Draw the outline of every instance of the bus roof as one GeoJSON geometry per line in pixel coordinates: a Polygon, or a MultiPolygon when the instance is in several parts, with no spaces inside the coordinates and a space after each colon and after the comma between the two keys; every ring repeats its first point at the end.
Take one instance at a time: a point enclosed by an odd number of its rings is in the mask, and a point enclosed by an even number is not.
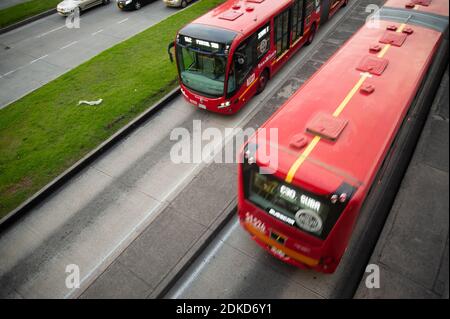
{"type": "MultiPolygon", "coordinates": [[[[276,167],[271,167],[279,177],[317,193],[332,193],[344,182],[357,187],[370,187],[375,176],[418,89],[442,37],[442,32],[424,26],[404,24],[381,20],[375,25],[365,25],[296,92],[262,127],[267,130],[274,128],[278,130],[278,145],[257,136],[251,141],[261,146],[261,142],[269,145],[272,154],[277,154],[276,167]],[[382,43],[384,38],[391,44],[387,45],[382,43]]],[[[256,160],[259,165],[273,165],[260,160],[257,155],[256,160]]]]}
{"type": "Polygon", "coordinates": [[[276,13],[280,11],[292,3],[292,0],[228,0],[226,2],[193,21],[192,23],[201,24],[227,29],[245,35],[251,32],[264,21],[266,21],[276,13]]]}
{"type": "Polygon", "coordinates": [[[391,7],[395,8],[404,9],[408,11],[413,10],[445,16],[448,16],[449,8],[449,1],[431,0],[389,0],[383,5],[386,7],[391,7]]]}

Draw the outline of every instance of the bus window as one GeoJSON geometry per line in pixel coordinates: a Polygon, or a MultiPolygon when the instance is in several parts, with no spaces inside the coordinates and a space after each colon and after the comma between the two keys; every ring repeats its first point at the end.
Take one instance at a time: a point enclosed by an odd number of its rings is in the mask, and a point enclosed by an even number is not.
{"type": "Polygon", "coordinates": [[[289,44],[290,28],[290,8],[276,17],[274,21],[275,29],[275,40],[277,51],[277,57],[281,56],[289,48],[290,42],[289,44]]]}
{"type": "Polygon", "coordinates": [[[247,77],[252,70],[255,64],[256,59],[255,40],[255,36],[251,36],[241,44],[235,52],[234,56],[235,74],[236,79],[237,87],[240,87],[244,82],[247,77]]]}
{"type": "Polygon", "coordinates": [[[315,8],[315,0],[304,0],[306,1],[305,10],[305,25],[309,25],[311,21],[311,16],[315,8]]]}
{"type": "Polygon", "coordinates": [[[221,54],[224,45],[212,42],[195,39],[189,37],[180,37],[184,39],[179,39],[177,51],[180,74],[180,78],[185,86],[195,91],[208,96],[215,97],[223,96],[224,92],[224,85],[226,65],[227,61],[225,55],[221,54]],[[189,40],[186,43],[186,38],[189,40]]]}
{"type": "Polygon", "coordinates": [[[295,0],[292,10],[292,23],[293,39],[292,41],[294,42],[300,38],[303,34],[303,11],[304,13],[303,7],[304,3],[303,0],[295,0]]]}

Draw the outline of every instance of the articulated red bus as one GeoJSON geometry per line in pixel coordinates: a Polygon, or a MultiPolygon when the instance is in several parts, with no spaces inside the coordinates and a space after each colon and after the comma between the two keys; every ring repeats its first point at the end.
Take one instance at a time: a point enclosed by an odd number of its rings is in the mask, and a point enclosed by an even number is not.
{"type": "Polygon", "coordinates": [[[256,242],[276,257],[290,264],[327,273],[335,271],[347,246],[362,205],[372,187],[379,187],[375,179],[402,124],[408,122],[408,112],[435,57],[437,50],[448,34],[448,0],[389,0],[378,13],[379,21],[371,25],[366,24],[283,105],[260,129],[278,129],[278,143],[273,143],[259,131],[245,146],[242,153],[243,164],[239,164],[238,211],[240,222],[256,242]]]}
{"type": "MultiPolygon", "coordinates": [[[[255,94],[263,91],[268,81],[299,48],[312,42],[320,22],[322,9],[321,0],[230,0],[189,24],[179,31],[175,42],[168,47],[175,47],[181,90],[187,101],[200,108],[231,115],[236,112],[255,94]]],[[[347,4],[348,0],[332,0],[327,2],[330,6],[329,11],[331,16],[343,5],[347,4]]]]}

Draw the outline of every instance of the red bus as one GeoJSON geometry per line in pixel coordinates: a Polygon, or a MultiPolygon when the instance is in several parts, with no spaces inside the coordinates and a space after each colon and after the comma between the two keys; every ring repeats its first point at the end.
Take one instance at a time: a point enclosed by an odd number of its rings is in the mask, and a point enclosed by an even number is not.
{"type": "Polygon", "coordinates": [[[260,129],[278,129],[278,142],[269,141],[259,130],[244,147],[241,156],[244,163],[239,165],[238,212],[240,223],[257,243],[276,257],[290,264],[332,274],[337,267],[347,246],[362,205],[372,187],[380,187],[375,179],[401,126],[410,120],[408,112],[420,88],[439,47],[445,45],[445,38],[448,33],[449,0],[389,0],[378,13],[378,24],[364,26],[303,85],[260,129]],[[264,156],[259,155],[258,149],[263,149],[264,156]]]}
{"type": "MultiPolygon", "coordinates": [[[[322,7],[320,0],[229,0],[181,29],[177,34],[176,41],[169,46],[169,52],[174,45],[181,91],[188,102],[200,108],[225,114],[234,114],[255,94],[263,91],[268,81],[295,52],[304,45],[312,42],[319,25],[322,7]]],[[[342,5],[346,5],[348,0],[331,0],[330,16],[342,5]]]]}

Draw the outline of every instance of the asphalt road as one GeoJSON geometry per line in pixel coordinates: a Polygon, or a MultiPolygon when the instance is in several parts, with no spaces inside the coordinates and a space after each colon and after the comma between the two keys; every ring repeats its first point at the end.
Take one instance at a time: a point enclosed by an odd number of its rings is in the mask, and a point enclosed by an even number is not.
{"type": "Polygon", "coordinates": [[[20,3],[26,2],[28,0],[0,0],[0,9],[2,9],[19,4],[20,3]]]}
{"type": "Polygon", "coordinates": [[[0,35],[0,108],[4,107],[32,91],[40,87],[112,46],[144,30],[152,25],[177,12],[178,9],[166,7],[162,1],[156,1],[144,7],[138,11],[122,11],[117,8],[115,1],[111,1],[108,5],[95,7],[82,14],[79,28],[68,28],[64,17],[54,14],[4,34],[0,35]]]}
{"type": "MultiPolygon", "coordinates": [[[[0,297],[17,298],[126,297],[153,298],[169,273],[175,271],[189,249],[195,249],[198,238],[214,231],[217,223],[218,208],[222,209],[235,199],[235,164],[209,166],[205,163],[174,164],[168,155],[176,142],[169,139],[173,128],[185,128],[192,136],[199,131],[193,127],[193,120],[199,120],[203,128],[217,128],[222,132],[227,128],[257,127],[326,61],[366,19],[365,5],[374,1],[364,0],[359,2],[352,2],[319,30],[313,45],[303,48],[269,83],[266,91],[250,101],[244,109],[235,116],[225,117],[195,109],[180,98],[176,99],[127,138],[105,154],[49,198],[0,235],[0,297]],[[78,290],[66,288],[66,265],[75,264],[80,268],[81,286],[78,290]]],[[[339,283],[340,274],[330,276],[294,269],[277,261],[257,247],[235,222],[229,224],[170,293],[168,297],[247,297],[328,298],[339,283]]],[[[45,36],[54,36],[61,30],[56,30],[45,36]]],[[[223,140],[213,145],[221,148],[223,140]]],[[[111,6],[97,10],[111,10],[111,6]]],[[[231,135],[222,135],[226,141],[231,135]]]]}
{"type": "MultiPolygon", "coordinates": [[[[126,139],[95,162],[38,207],[33,210],[12,227],[0,235],[0,295],[13,298],[76,297],[96,279],[128,247],[136,242],[136,238],[156,220],[164,209],[173,204],[174,197],[206,167],[206,163],[174,164],[170,159],[169,153],[175,142],[170,140],[170,134],[173,128],[183,128],[194,134],[193,121],[200,120],[203,129],[212,127],[220,129],[242,127],[254,117],[263,113],[267,116],[274,110],[266,104],[270,100],[273,105],[279,105],[282,99],[288,98],[301,82],[294,76],[294,85],[291,78],[293,70],[309,56],[320,57],[324,62],[328,53],[321,55],[319,51],[330,51],[329,44],[324,49],[320,39],[332,31],[334,26],[352,6],[338,12],[334,20],[323,27],[317,35],[316,44],[303,49],[269,84],[267,90],[254,99],[236,116],[227,117],[198,110],[190,106],[180,97],[174,101],[126,139]],[[65,270],[70,263],[80,266],[82,288],[78,290],[68,289],[65,284],[66,275],[65,270]]],[[[176,230],[177,235],[192,232],[197,234],[211,229],[212,221],[186,217],[176,230]]],[[[230,199],[235,197],[235,183],[224,183],[224,189],[214,186],[230,199]]],[[[201,205],[188,197],[181,205],[181,210],[193,211],[201,205]]],[[[177,243],[168,241],[167,245],[172,246],[164,250],[164,260],[171,260],[171,255],[178,248],[177,243]]],[[[155,270],[144,262],[143,267],[155,278],[158,264],[154,264],[155,270]]],[[[130,294],[138,291],[132,288],[132,280],[114,287],[129,287],[130,294]]],[[[150,294],[155,285],[148,283],[141,289],[150,294]]],[[[207,180],[224,178],[217,170],[207,180]]],[[[152,247],[142,247],[144,254],[157,244],[153,243],[152,247]]],[[[173,265],[164,265],[164,270],[172,269],[173,265]]],[[[214,213],[210,206],[205,212],[214,213]]],[[[216,206],[218,200],[209,198],[216,206]]],[[[131,268],[138,263],[130,262],[131,268]]],[[[315,72],[307,68],[302,71],[315,72]]],[[[114,280],[122,278],[115,275],[114,280]]],[[[335,50],[338,45],[331,45],[335,50]]],[[[348,36],[350,32],[342,31],[348,36]]],[[[112,6],[103,10],[109,11],[112,6]]]]}
{"type": "Polygon", "coordinates": [[[339,271],[332,275],[326,275],[315,272],[295,268],[277,260],[259,247],[241,227],[235,217],[181,278],[165,297],[177,299],[199,299],[209,298],[214,299],[218,298],[233,299],[306,299],[329,298],[339,281],[340,276],[339,271]]]}

